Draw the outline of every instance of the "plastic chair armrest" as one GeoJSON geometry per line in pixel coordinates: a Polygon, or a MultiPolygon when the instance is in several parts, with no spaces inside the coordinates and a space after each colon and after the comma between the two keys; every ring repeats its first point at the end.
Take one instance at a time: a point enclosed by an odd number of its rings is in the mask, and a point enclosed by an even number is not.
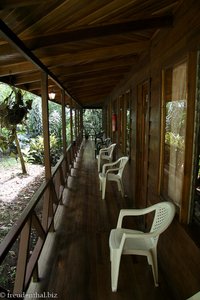
{"type": "Polygon", "coordinates": [[[111,167],[117,165],[118,161],[115,162],[107,163],[103,165],[102,172],[102,173],[106,173],[106,169],[107,167],[111,167]]]}
{"type": "Polygon", "coordinates": [[[144,215],[148,213],[153,210],[149,210],[149,208],[146,208],[142,209],[121,209],[119,215],[117,224],[117,228],[121,228],[123,219],[126,216],[139,216],[144,215]]]}
{"type": "Polygon", "coordinates": [[[127,233],[123,233],[120,244],[119,249],[121,252],[123,248],[126,241],[126,239],[142,239],[149,238],[153,237],[151,238],[155,237],[155,234],[153,233],[146,233],[140,232],[142,233],[132,233],[134,234],[130,233],[131,234],[127,233]]]}
{"type": "Polygon", "coordinates": [[[107,148],[101,148],[100,150],[100,154],[106,152],[108,152],[109,149],[107,148]]]}
{"type": "Polygon", "coordinates": [[[111,168],[113,169],[108,169],[105,174],[107,175],[108,173],[117,172],[122,168],[111,168]]]}

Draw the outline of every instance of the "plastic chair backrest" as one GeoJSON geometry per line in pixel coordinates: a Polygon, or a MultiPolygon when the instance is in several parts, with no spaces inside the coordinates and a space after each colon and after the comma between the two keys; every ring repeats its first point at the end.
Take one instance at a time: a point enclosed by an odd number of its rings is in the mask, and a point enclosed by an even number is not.
{"type": "Polygon", "coordinates": [[[155,214],[154,218],[150,231],[152,234],[154,231],[157,236],[161,234],[164,230],[165,231],[172,221],[174,217],[175,213],[175,206],[173,203],[169,202],[160,202],[150,207],[152,212],[154,210],[155,210],[155,214]]]}
{"type": "Polygon", "coordinates": [[[119,164],[119,169],[118,174],[121,178],[122,177],[125,166],[129,159],[129,158],[125,156],[126,157],[123,157],[119,158],[120,163],[119,164]]]}
{"type": "Polygon", "coordinates": [[[104,142],[106,147],[109,147],[111,144],[111,138],[106,138],[104,142]]]}
{"type": "Polygon", "coordinates": [[[102,149],[104,150],[108,150],[106,151],[108,155],[108,157],[112,158],[113,152],[116,145],[117,144],[112,144],[107,148],[102,149]]]}

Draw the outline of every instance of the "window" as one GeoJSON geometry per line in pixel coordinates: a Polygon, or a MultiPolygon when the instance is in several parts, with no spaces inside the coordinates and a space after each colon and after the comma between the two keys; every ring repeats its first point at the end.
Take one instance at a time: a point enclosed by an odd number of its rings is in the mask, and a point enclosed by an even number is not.
{"type": "Polygon", "coordinates": [[[183,63],[167,69],[163,73],[163,125],[162,138],[163,144],[162,153],[161,194],[164,198],[172,201],[179,207],[181,206],[183,182],[185,149],[186,120],[187,116],[187,63],[183,61],[183,63]]]}

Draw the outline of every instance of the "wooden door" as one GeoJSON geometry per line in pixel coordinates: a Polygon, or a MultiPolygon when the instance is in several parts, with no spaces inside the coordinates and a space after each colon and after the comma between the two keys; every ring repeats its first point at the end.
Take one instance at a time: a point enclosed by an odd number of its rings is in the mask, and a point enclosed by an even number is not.
{"type": "Polygon", "coordinates": [[[138,85],[137,108],[137,135],[136,144],[137,142],[136,149],[136,201],[139,207],[147,207],[147,189],[148,167],[148,158],[149,136],[149,83],[150,82],[146,81],[138,85]]]}

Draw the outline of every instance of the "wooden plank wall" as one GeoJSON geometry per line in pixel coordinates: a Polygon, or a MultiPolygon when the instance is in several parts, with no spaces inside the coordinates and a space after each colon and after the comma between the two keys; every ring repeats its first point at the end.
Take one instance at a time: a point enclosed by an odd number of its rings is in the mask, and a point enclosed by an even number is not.
{"type": "MultiPolygon", "coordinates": [[[[175,17],[174,27],[169,29],[164,29],[158,32],[152,41],[151,49],[148,57],[144,58],[136,68],[134,65],[134,70],[119,89],[114,91],[111,101],[117,98],[128,89],[131,89],[132,97],[131,101],[132,121],[131,169],[132,191],[133,206],[140,206],[135,197],[135,187],[134,185],[136,176],[135,172],[137,147],[136,142],[136,116],[137,109],[136,105],[137,95],[137,85],[151,78],[150,120],[149,118],[149,153],[148,176],[148,204],[160,201],[159,194],[159,168],[160,146],[161,114],[162,82],[162,69],[171,65],[178,63],[183,57],[188,57],[190,53],[200,49],[200,2],[195,0],[184,0],[175,17]]],[[[176,217],[171,226],[160,239],[159,246],[159,258],[160,266],[164,271],[166,275],[166,279],[171,287],[173,288],[176,299],[186,299],[195,293],[200,290],[200,250],[196,245],[187,232],[187,228],[180,224],[178,217],[176,217]]],[[[189,87],[191,86],[189,81],[189,87]]]]}

